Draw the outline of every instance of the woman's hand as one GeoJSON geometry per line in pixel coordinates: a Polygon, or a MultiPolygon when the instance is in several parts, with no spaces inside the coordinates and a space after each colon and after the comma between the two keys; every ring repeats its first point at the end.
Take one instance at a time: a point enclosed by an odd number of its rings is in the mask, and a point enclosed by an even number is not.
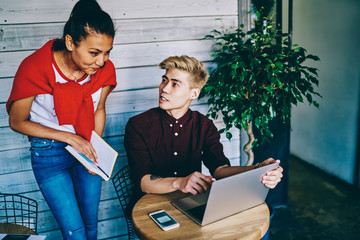
{"type": "Polygon", "coordinates": [[[65,142],[74,147],[78,151],[83,154],[91,160],[97,165],[98,164],[97,159],[98,158],[96,152],[90,143],[85,139],[78,135],[72,133],[61,131],[41,125],[41,124],[33,122],[29,120],[29,115],[32,104],[34,97],[28,97],[16,101],[12,104],[9,115],[9,124],[12,130],[21,133],[25,135],[49,139],[53,139],[58,141],[65,142]]]}
{"type": "Polygon", "coordinates": [[[84,155],[92,161],[97,167],[98,165],[98,158],[97,154],[95,150],[89,141],[78,135],[74,134],[70,134],[71,137],[68,138],[66,142],[73,147],[79,152],[84,155]]]}

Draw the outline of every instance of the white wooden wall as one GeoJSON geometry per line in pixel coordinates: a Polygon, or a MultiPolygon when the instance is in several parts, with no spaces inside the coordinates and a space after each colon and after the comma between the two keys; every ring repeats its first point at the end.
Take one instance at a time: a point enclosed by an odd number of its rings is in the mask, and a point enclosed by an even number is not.
{"type": "MultiPolygon", "coordinates": [[[[168,56],[185,54],[195,57],[204,62],[210,67],[210,54],[211,42],[200,40],[214,28],[219,28],[223,26],[237,25],[237,18],[238,8],[236,0],[151,0],[99,0],[100,6],[111,15],[114,20],[117,30],[114,47],[110,57],[116,67],[118,86],[109,96],[107,104],[107,120],[103,138],[120,153],[114,173],[126,163],[126,156],[123,146],[124,128],[128,118],[157,105],[158,88],[163,72],[157,68],[157,64],[168,56]],[[214,20],[221,17],[222,21],[214,20]]],[[[54,1],[42,0],[25,1],[21,0],[0,0],[0,185],[0,192],[23,194],[37,200],[39,204],[39,218],[38,233],[47,235],[49,239],[61,239],[61,234],[52,214],[43,198],[35,181],[31,167],[28,141],[26,136],[13,132],[8,126],[8,116],[5,109],[5,103],[9,95],[14,75],[21,61],[27,56],[40,47],[49,39],[61,37],[63,25],[68,18],[71,10],[76,1],[72,0],[58,0],[54,1]]],[[[122,212],[111,182],[103,182],[102,194],[99,212],[99,239],[125,239],[126,227],[122,212]]],[[[227,155],[236,164],[239,160],[239,138],[235,137],[230,143],[223,136],[222,140],[227,155]]],[[[207,110],[206,100],[193,102],[192,108],[205,114],[207,110]]]]}

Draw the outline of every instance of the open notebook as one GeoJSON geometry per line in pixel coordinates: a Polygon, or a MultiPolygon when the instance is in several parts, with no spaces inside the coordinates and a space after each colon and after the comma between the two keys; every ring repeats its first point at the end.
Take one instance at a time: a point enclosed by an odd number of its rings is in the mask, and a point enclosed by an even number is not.
{"type": "Polygon", "coordinates": [[[97,174],[103,178],[106,182],[110,179],[117,157],[118,153],[109,145],[98,135],[92,130],[92,134],[90,142],[94,148],[98,156],[98,160],[99,166],[96,166],[92,161],[82,154],[77,151],[76,149],[69,145],[65,147],[68,151],[84,165],[88,170],[97,174]]]}

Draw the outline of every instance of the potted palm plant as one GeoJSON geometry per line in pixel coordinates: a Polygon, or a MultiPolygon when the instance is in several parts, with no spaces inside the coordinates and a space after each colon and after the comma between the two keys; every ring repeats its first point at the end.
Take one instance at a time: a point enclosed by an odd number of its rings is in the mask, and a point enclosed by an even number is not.
{"type": "MultiPolygon", "coordinates": [[[[250,141],[243,147],[249,158],[247,165],[253,164],[254,156],[252,147],[270,140],[273,135],[268,124],[274,119],[279,119],[285,124],[290,124],[291,107],[306,99],[311,106],[319,107],[318,102],[314,100],[314,96],[320,96],[313,87],[318,85],[317,68],[307,66],[308,60],[319,61],[319,57],[307,53],[306,49],[297,45],[288,46],[288,37],[284,35],[280,36],[281,41],[276,41],[279,36],[276,30],[272,26],[271,18],[267,17],[268,11],[259,3],[255,8],[258,19],[255,29],[245,31],[243,26],[218,30],[214,29],[211,34],[204,37],[214,41],[212,56],[216,67],[211,71],[209,79],[202,92],[200,97],[207,96],[209,107],[208,116],[217,119],[221,114],[225,127],[220,132],[225,132],[227,138],[231,140],[232,134],[228,131],[233,127],[246,130],[250,141]],[[253,125],[259,130],[259,136],[255,139],[253,132],[253,125]]],[[[260,3],[264,1],[255,1],[260,3]]]]}

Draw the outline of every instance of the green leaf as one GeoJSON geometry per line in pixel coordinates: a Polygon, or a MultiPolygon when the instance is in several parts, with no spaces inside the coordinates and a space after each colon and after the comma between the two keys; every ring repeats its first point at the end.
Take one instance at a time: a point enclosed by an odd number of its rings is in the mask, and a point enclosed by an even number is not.
{"type": "Polygon", "coordinates": [[[319,103],[317,101],[313,101],[312,103],[315,107],[319,108],[319,103]]]}
{"type": "Polygon", "coordinates": [[[225,130],[225,128],[221,129],[218,131],[221,135],[225,130]]]}
{"type": "Polygon", "coordinates": [[[211,118],[216,119],[217,117],[217,113],[216,112],[212,112],[211,114],[211,118]]]}
{"type": "Polygon", "coordinates": [[[281,68],[283,67],[283,63],[281,62],[275,62],[276,67],[281,68]]]}
{"type": "Polygon", "coordinates": [[[309,54],[308,56],[307,54],[307,58],[311,59],[315,61],[319,61],[321,59],[317,56],[309,54]]]}
{"type": "Polygon", "coordinates": [[[311,94],[307,93],[309,94],[306,94],[306,97],[309,103],[311,104],[313,102],[311,94]]]}
{"type": "Polygon", "coordinates": [[[275,41],[278,33],[272,27],[271,19],[267,19],[269,26],[245,32],[243,28],[230,27],[212,31],[208,39],[214,42],[211,52],[213,67],[208,81],[203,89],[201,96],[207,96],[210,115],[215,118],[221,113],[225,128],[220,132],[227,133],[233,127],[247,129],[247,121],[252,121],[258,127],[260,134],[256,144],[260,144],[271,138],[272,134],[269,127],[269,121],[278,116],[284,123],[289,122],[291,110],[291,105],[296,105],[305,98],[309,101],[310,105],[319,106],[317,102],[313,100],[314,96],[322,97],[313,88],[318,85],[318,69],[304,65],[307,60],[320,60],[316,55],[307,54],[306,49],[295,44],[289,49],[288,44],[289,40],[286,34],[280,35],[285,39],[279,44],[275,41]],[[265,33],[261,32],[266,29],[265,33]]]}
{"type": "Polygon", "coordinates": [[[269,93],[273,93],[273,87],[270,85],[266,87],[266,88],[269,93]]]}
{"type": "Polygon", "coordinates": [[[229,140],[231,140],[232,136],[232,133],[230,132],[226,132],[226,138],[229,140]]]}

